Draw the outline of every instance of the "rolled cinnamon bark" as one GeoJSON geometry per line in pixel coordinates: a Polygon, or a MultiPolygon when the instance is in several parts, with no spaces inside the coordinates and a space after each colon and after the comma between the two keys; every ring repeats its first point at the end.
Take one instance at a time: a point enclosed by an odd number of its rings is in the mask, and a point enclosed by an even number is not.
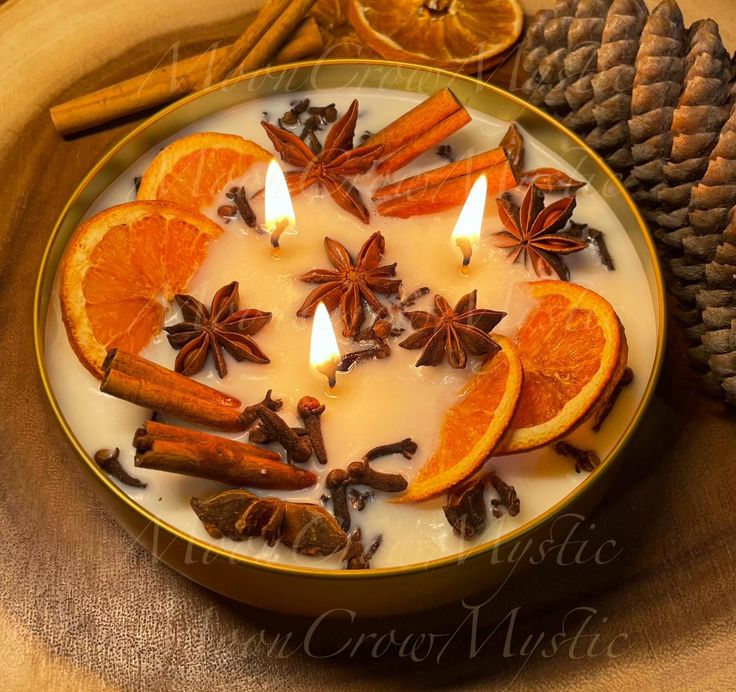
{"type": "Polygon", "coordinates": [[[149,379],[144,375],[133,375],[111,368],[104,373],[100,388],[103,392],[155,411],[168,414],[189,422],[223,431],[243,431],[248,427],[241,417],[239,409],[177,389],[175,384],[169,386],[149,379]]]}
{"type": "Polygon", "coordinates": [[[133,443],[136,449],[135,466],[209,479],[232,485],[268,489],[295,490],[312,486],[316,481],[316,475],[309,471],[293,467],[282,462],[278,454],[248,444],[150,420],[136,432],[133,443]]]}
{"type": "Polygon", "coordinates": [[[102,365],[103,372],[114,369],[130,376],[144,378],[149,382],[162,385],[190,395],[205,399],[217,403],[238,408],[242,408],[242,402],[235,397],[203,384],[136,355],[117,349],[111,349],[102,365]]]}
{"type": "Polygon", "coordinates": [[[483,173],[488,177],[488,197],[494,197],[504,191],[516,186],[517,182],[513,171],[508,161],[500,164],[476,171],[469,175],[456,177],[436,185],[418,189],[407,194],[380,202],[377,206],[377,210],[380,215],[402,218],[435,213],[461,205],[467,197],[473,182],[483,173]]]}
{"type": "Polygon", "coordinates": [[[431,170],[382,187],[376,190],[373,196],[373,200],[382,200],[400,196],[412,192],[428,188],[450,180],[454,178],[466,176],[472,173],[506,162],[507,157],[502,147],[498,148],[438,167],[431,170]]]}
{"type": "MultiPolygon", "coordinates": [[[[63,135],[75,133],[150,108],[171,102],[193,90],[193,85],[206,86],[217,82],[213,78],[214,65],[221,61],[231,51],[231,45],[227,45],[157,69],[54,106],[49,111],[56,130],[63,135]]],[[[307,18],[294,33],[292,38],[273,56],[273,64],[281,64],[291,62],[319,53],[325,47],[318,27],[314,18],[307,18]]]]}
{"type": "Polygon", "coordinates": [[[383,144],[382,160],[376,168],[379,173],[386,174],[397,170],[469,122],[470,116],[450,88],[444,88],[429,97],[424,101],[369,138],[363,145],[367,146],[383,144]]]}
{"type": "MultiPolygon", "coordinates": [[[[226,75],[230,77],[243,74],[266,65],[288,37],[296,28],[317,0],[271,0],[269,4],[282,5],[277,14],[273,15],[260,39],[240,54],[236,60],[231,60],[234,54],[232,53],[228,55],[229,70],[222,71],[222,78],[226,75]]],[[[249,35],[247,31],[243,36],[249,35]]],[[[217,82],[219,78],[215,75],[217,82]]]]}

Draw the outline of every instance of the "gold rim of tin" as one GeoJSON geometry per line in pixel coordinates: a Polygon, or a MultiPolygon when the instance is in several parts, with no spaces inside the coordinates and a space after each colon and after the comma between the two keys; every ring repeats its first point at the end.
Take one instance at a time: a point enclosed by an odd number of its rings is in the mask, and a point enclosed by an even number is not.
{"type": "Polygon", "coordinates": [[[645,222],[625,188],[605,162],[579,137],[542,110],[501,88],[471,77],[432,67],[378,60],[351,59],[347,60],[314,60],[265,68],[226,81],[182,98],[147,119],[122,138],[105,153],[84,177],[64,207],[54,226],[43,255],[34,295],[34,346],[37,363],[45,392],[57,420],[76,453],[105,488],[137,514],[174,537],[231,562],[240,563],[268,572],[272,571],[316,579],[374,580],[435,570],[468,560],[493,551],[530,533],[556,516],[599,481],[609,469],[631,437],[651,399],[662,365],[666,335],[665,288],[654,244],[645,222]],[[580,149],[605,175],[636,221],[650,259],[656,291],[658,330],[655,358],[645,390],[630,422],[598,469],[589,475],[571,492],[544,512],[507,534],[452,555],[424,562],[401,566],[355,571],[285,565],[258,559],[227,550],[189,535],[164,521],[137,503],[117,486],[95,463],[82,447],[65,419],[50,385],[44,357],[45,324],[48,306],[42,310],[46,286],[52,282],[59,265],[50,266],[50,259],[64,220],[87,186],[105,167],[114,156],[150,127],[183,107],[207,95],[243,82],[287,72],[316,68],[329,69],[340,67],[370,67],[428,73],[452,82],[467,84],[477,89],[490,91],[544,121],[580,149]]]}

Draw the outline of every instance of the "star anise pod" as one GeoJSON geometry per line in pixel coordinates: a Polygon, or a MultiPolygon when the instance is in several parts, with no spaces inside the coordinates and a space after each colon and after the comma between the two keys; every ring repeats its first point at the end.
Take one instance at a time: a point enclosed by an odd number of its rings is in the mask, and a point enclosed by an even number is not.
{"type": "Polygon", "coordinates": [[[328,237],[324,241],[328,257],[335,269],[315,269],[299,277],[305,282],[321,284],[309,294],[296,315],[303,317],[312,317],[319,302],[323,302],[330,312],[340,306],[343,331],[343,336],[352,337],[359,332],[365,317],[364,302],[379,316],[386,314],[386,310],[375,294],[389,295],[398,293],[401,283],[401,279],[393,279],[396,273],[396,263],[380,266],[385,247],[385,240],[379,231],[371,235],[362,246],[355,261],[343,244],[328,237]]]}
{"type": "Polygon", "coordinates": [[[442,296],[435,295],[435,308],[433,313],[422,311],[408,311],[404,313],[416,331],[398,345],[404,348],[411,349],[424,348],[416,366],[432,366],[439,365],[446,355],[451,366],[458,369],[465,368],[467,361],[467,353],[474,355],[494,354],[501,349],[491,338],[490,333],[506,314],[505,312],[476,308],[478,291],[474,290],[461,298],[454,310],[442,296]]]}
{"type": "Polygon", "coordinates": [[[347,177],[367,172],[383,149],[383,145],[361,146],[353,149],[353,140],[358,111],[358,101],[354,100],[348,110],[330,129],[325,139],[321,153],[315,153],[295,134],[264,121],[261,123],[274,146],[284,162],[299,169],[287,173],[286,178],[290,193],[294,196],[316,183],[325,188],[340,207],[359,218],[365,223],[369,223],[369,213],[363,202],[359,191],[348,181],[347,177]]]}
{"type": "Polygon", "coordinates": [[[525,263],[528,255],[537,276],[556,276],[563,280],[569,280],[569,272],[561,256],[583,250],[588,245],[583,241],[560,232],[565,226],[572,215],[576,202],[575,196],[565,197],[545,207],[544,202],[544,194],[537,185],[531,184],[525,194],[520,207],[508,196],[503,196],[497,199],[499,214],[505,230],[495,233],[495,244],[499,247],[510,249],[509,259],[515,263],[522,255],[525,263]]]}
{"type": "Polygon", "coordinates": [[[271,318],[271,313],[253,309],[239,310],[238,282],[234,281],[218,290],[212,300],[210,309],[190,295],[179,294],[175,296],[184,318],[183,322],[165,328],[170,346],[180,351],[175,362],[175,370],[185,375],[192,375],[202,370],[211,351],[218,374],[222,379],[227,373],[227,367],[222,348],[239,361],[248,360],[263,364],[271,361],[251,337],[261,329],[271,318]]]}

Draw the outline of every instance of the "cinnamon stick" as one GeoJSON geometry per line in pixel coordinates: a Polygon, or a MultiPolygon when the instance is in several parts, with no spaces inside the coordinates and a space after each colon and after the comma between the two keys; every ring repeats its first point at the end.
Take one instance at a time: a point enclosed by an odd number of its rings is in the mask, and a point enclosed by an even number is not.
{"type": "Polygon", "coordinates": [[[102,365],[103,372],[114,369],[131,376],[145,379],[150,382],[174,388],[180,392],[188,394],[227,406],[242,408],[242,402],[235,397],[203,384],[136,355],[117,349],[111,349],[102,365]]]}
{"type": "MultiPolygon", "coordinates": [[[[189,93],[193,84],[209,85],[216,83],[212,77],[214,65],[230,51],[232,45],[226,45],[140,75],[57,105],[50,109],[51,118],[57,131],[63,135],[75,133],[150,108],[168,103],[189,93]]],[[[325,47],[316,21],[310,17],[305,20],[294,33],[292,37],[273,57],[272,64],[282,64],[320,53],[325,47]]]]}
{"type": "Polygon", "coordinates": [[[441,166],[431,170],[382,187],[376,190],[373,196],[373,200],[382,200],[400,196],[418,190],[431,187],[457,177],[469,175],[477,171],[489,168],[507,161],[507,156],[503,148],[499,147],[452,163],[441,166]]]}
{"type": "Polygon", "coordinates": [[[385,175],[398,170],[445,139],[471,121],[471,117],[465,109],[461,108],[428,129],[423,131],[403,147],[385,157],[376,167],[377,172],[385,175]]]}
{"type": "Polygon", "coordinates": [[[277,454],[243,443],[170,425],[149,421],[135,433],[133,444],[136,449],[135,466],[142,468],[153,469],[214,480],[232,485],[268,489],[295,490],[313,486],[317,478],[315,474],[283,463],[277,454]]]}
{"type": "MultiPolygon", "coordinates": [[[[281,45],[295,29],[314,5],[317,0],[286,0],[286,7],[278,13],[261,38],[246,52],[237,60],[233,62],[233,66],[228,76],[241,75],[266,65],[281,45]]],[[[278,0],[271,0],[272,4],[278,0]]]]}
{"type": "Polygon", "coordinates": [[[397,170],[469,122],[470,116],[450,88],[444,88],[426,99],[367,140],[364,145],[384,144],[383,159],[376,168],[379,173],[386,174],[397,170]]]}
{"type": "Polygon", "coordinates": [[[398,197],[381,202],[377,206],[377,210],[380,215],[404,218],[435,213],[460,205],[465,201],[474,181],[482,173],[486,174],[488,181],[488,197],[493,198],[505,190],[515,187],[517,183],[512,169],[508,161],[487,168],[479,170],[469,175],[455,177],[436,185],[420,188],[398,197]]]}
{"type": "MultiPolygon", "coordinates": [[[[276,24],[284,13],[289,10],[292,0],[267,0],[245,32],[230,46],[229,50],[217,57],[213,64],[210,83],[216,83],[223,80],[254,48],[272,26],[276,24]]],[[[205,81],[197,80],[192,83],[192,91],[205,86],[205,81]]],[[[296,28],[297,21],[286,34],[284,38],[296,28]]],[[[273,49],[274,53],[281,44],[277,44],[273,49]]]]}
{"type": "Polygon", "coordinates": [[[243,431],[249,426],[241,417],[240,412],[237,408],[214,401],[205,397],[196,396],[177,388],[181,375],[171,372],[171,384],[163,384],[159,381],[152,381],[147,374],[132,375],[111,367],[104,373],[100,388],[103,392],[149,409],[168,414],[189,422],[224,431],[243,431]]]}

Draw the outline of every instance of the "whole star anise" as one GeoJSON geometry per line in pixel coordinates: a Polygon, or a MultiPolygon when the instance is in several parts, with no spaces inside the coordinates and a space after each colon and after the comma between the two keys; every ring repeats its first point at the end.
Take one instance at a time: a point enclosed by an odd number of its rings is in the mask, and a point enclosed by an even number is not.
{"type": "Polygon", "coordinates": [[[474,355],[495,354],[500,348],[492,339],[490,333],[506,314],[505,312],[476,308],[478,291],[474,290],[461,298],[454,310],[442,296],[436,294],[434,312],[410,311],[404,313],[416,331],[398,345],[408,349],[424,349],[415,366],[432,366],[439,365],[446,355],[451,366],[458,369],[465,368],[467,361],[467,353],[474,355]]]}
{"type": "Polygon", "coordinates": [[[514,263],[522,255],[525,263],[528,255],[537,276],[556,276],[563,280],[569,280],[569,272],[561,256],[581,251],[588,246],[583,240],[560,233],[571,217],[577,201],[574,196],[565,197],[545,207],[544,202],[544,193],[535,184],[531,184],[526,192],[520,207],[509,196],[503,196],[497,199],[498,211],[505,230],[495,233],[495,244],[499,247],[510,249],[509,258],[514,263]]]}
{"type": "Polygon", "coordinates": [[[305,282],[321,284],[307,296],[297,315],[303,317],[312,317],[319,302],[323,302],[330,312],[340,306],[341,316],[344,336],[353,338],[359,331],[365,318],[364,301],[379,316],[386,314],[386,309],[379,301],[375,293],[389,295],[398,293],[401,283],[401,279],[393,279],[396,273],[396,263],[380,266],[385,247],[385,240],[379,231],[371,235],[362,246],[355,261],[344,245],[326,236],[324,243],[328,257],[335,269],[315,269],[299,277],[305,282]]]}
{"type": "Polygon", "coordinates": [[[271,361],[251,337],[261,329],[271,318],[271,313],[253,309],[239,310],[238,282],[234,281],[217,291],[208,310],[204,304],[190,295],[179,294],[175,296],[184,318],[183,322],[165,328],[170,346],[180,351],[175,362],[175,370],[185,375],[192,375],[202,370],[211,351],[220,379],[227,375],[227,366],[222,349],[226,350],[238,361],[248,360],[263,364],[271,361]]]}
{"type": "Polygon", "coordinates": [[[369,223],[369,213],[358,190],[347,180],[349,176],[367,172],[383,149],[383,145],[361,146],[353,149],[353,140],[358,111],[358,101],[354,100],[348,110],[330,129],[325,139],[321,153],[315,153],[295,134],[264,121],[261,123],[275,148],[285,163],[296,166],[298,170],[287,172],[286,178],[290,193],[294,196],[316,183],[325,188],[337,203],[345,210],[361,219],[365,223],[369,223]]]}

